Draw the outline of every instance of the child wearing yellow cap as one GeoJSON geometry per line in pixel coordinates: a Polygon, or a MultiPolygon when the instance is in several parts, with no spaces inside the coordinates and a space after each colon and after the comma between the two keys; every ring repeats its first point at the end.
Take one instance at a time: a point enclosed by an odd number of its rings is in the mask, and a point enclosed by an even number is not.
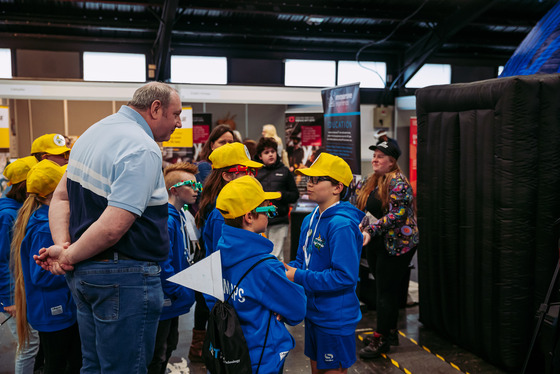
{"type": "Polygon", "coordinates": [[[198,212],[196,217],[197,225],[202,231],[202,235],[206,250],[207,255],[215,252],[217,243],[221,235],[221,231],[223,223],[223,217],[215,208],[215,202],[218,195],[224,186],[229,182],[245,175],[254,175],[258,172],[256,171],[264,165],[251,160],[248,150],[242,143],[229,143],[214,150],[208,158],[212,163],[212,171],[206,180],[204,186],[198,212]]]}
{"type": "MultiPolygon", "coordinates": [[[[225,185],[229,182],[245,175],[255,175],[262,164],[251,160],[248,150],[242,143],[229,143],[213,149],[208,159],[212,164],[212,171],[205,180],[197,214],[195,218],[197,227],[200,229],[205,250],[207,256],[214,252],[221,235],[224,218],[215,207],[217,196],[225,185]]],[[[195,315],[195,321],[193,331],[193,340],[189,354],[190,361],[202,362],[202,344],[204,339],[209,310],[205,307],[204,298],[213,303],[211,296],[195,293],[196,300],[195,315]]]]}
{"type": "MultiPolygon", "coordinates": [[[[10,318],[7,323],[15,338],[19,341],[17,333],[17,328],[16,324],[17,318],[14,302],[14,282],[10,270],[10,246],[12,238],[13,227],[18,212],[26,198],[26,181],[28,172],[37,162],[36,157],[29,156],[16,160],[5,167],[3,174],[7,178],[10,189],[6,194],[6,197],[0,199],[0,309],[4,314],[6,318],[10,318]]],[[[15,361],[15,372],[17,373],[33,371],[35,360],[39,347],[39,339],[38,332],[31,328],[27,346],[18,344],[15,361]]]]}
{"type": "Polygon", "coordinates": [[[70,150],[67,146],[66,138],[60,134],[53,133],[43,135],[34,140],[31,147],[31,155],[35,157],[39,161],[46,159],[55,162],[61,166],[68,164],[70,150]]]}
{"type": "Polygon", "coordinates": [[[357,284],[363,237],[358,227],[365,214],[343,199],[353,177],[349,165],[339,157],[323,152],[308,169],[299,169],[295,172],[307,176],[307,191],[309,199],[317,203],[318,207],[303,220],[296,260],[286,265],[286,274],[289,279],[303,286],[307,295],[307,312],[305,320],[305,355],[310,358],[312,372],[324,371],[346,373],[356,360],[355,329],[361,318],[359,303],[355,290],[357,284]]]}
{"type": "Polygon", "coordinates": [[[225,219],[221,238],[216,247],[220,251],[225,300],[232,292],[233,296],[227,301],[235,308],[249,351],[253,372],[272,373],[281,373],[286,355],[296,346],[294,340],[285,327],[284,322],[293,325],[299,324],[305,315],[306,296],[303,288],[287,279],[283,264],[272,255],[273,243],[259,234],[266,230],[269,218],[275,214],[277,208],[269,204],[268,200],[280,198],[280,194],[276,192],[264,192],[260,183],[253,176],[244,176],[227,184],[222,190],[217,199],[216,206],[225,219]],[[263,259],[267,259],[253,268],[240,283],[240,278],[254,265],[263,259]]]}
{"type": "Polygon", "coordinates": [[[41,248],[51,246],[53,242],[50,231],[48,217],[49,205],[54,191],[66,169],[49,160],[43,160],[31,168],[27,176],[27,188],[28,196],[18,214],[14,227],[14,234],[11,246],[11,256],[14,261],[15,297],[19,343],[24,344],[29,325],[38,331],[45,358],[44,373],[78,373],[81,366],[81,346],[76,318],[76,308],[64,276],[54,275],[38,266],[33,258],[41,248]]]}

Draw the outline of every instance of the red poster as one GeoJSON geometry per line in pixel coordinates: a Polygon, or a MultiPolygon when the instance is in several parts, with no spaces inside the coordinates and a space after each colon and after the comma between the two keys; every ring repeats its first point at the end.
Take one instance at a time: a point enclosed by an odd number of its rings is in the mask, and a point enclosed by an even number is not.
{"type": "Polygon", "coordinates": [[[410,128],[409,153],[410,157],[409,162],[409,170],[410,182],[412,186],[414,194],[416,197],[417,189],[417,146],[418,142],[417,137],[417,117],[410,117],[410,128]]]}
{"type": "Polygon", "coordinates": [[[194,124],[193,127],[193,143],[205,143],[209,136],[210,130],[210,125],[200,125],[194,124]]]}
{"type": "Polygon", "coordinates": [[[301,126],[301,132],[302,146],[315,146],[320,147],[322,144],[322,126],[301,126]]]}

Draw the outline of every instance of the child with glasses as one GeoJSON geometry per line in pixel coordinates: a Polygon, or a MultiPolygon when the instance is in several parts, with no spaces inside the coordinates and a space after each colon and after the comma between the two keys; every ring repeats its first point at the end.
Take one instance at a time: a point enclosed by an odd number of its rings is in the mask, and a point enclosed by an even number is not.
{"type": "Polygon", "coordinates": [[[318,203],[318,207],[303,220],[296,260],[285,265],[287,278],[303,286],[307,295],[307,312],[305,322],[305,355],[310,358],[312,373],[346,373],[356,360],[355,329],[361,318],[360,305],[355,291],[358,279],[358,273],[363,239],[359,225],[365,214],[343,199],[353,176],[348,164],[340,158],[323,152],[308,169],[298,169],[296,173],[308,176],[307,191],[310,200],[318,203]]]}
{"type": "Polygon", "coordinates": [[[160,275],[164,298],[163,306],[157,328],[153,357],[148,367],[148,374],[155,374],[164,373],[172,353],[177,347],[179,336],[179,316],[188,313],[195,300],[194,291],[166,280],[170,277],[189,267],[191,260],[194,256],[194,249],[191,244],[190,238],[186,230],[186,217],[182,207],[195,203],[198,196],[200,184],[196,182],[195,176],[198,172],[196,165],[185,163],[177,163],[166,167],[163,171],[165,184],[168,194],[168,218],[167,223],[170,243],[168,259],[159,263],[161,271],[160,275]]]}
{"type": "Polygon", "coordinates": [[[298,325],[305,316],[306,299],[304,290],[301,286],[291,282],[286,278],[284,266],[271,254],[273,243],[259,234],[266,230],[269,217],[274,216],[277,208],[267,200],[276,199],[281,195],[276,192],[264,192],[260,183],[252,176],[244,176],[231,182],[223,188],[217,199],[216,206],[225,219],[222,235],[217,247],[221,255],[224,296],[226,297],[238,286],[229,302],[236,310],[249,351],[253,372],[270,373],[282,373],[286,356],[295,345],[295,341],[283,324],[298,325]],[[239,284],[240,277],[252,266],[264,258],[269,259],[258,264],[239,284]]]}

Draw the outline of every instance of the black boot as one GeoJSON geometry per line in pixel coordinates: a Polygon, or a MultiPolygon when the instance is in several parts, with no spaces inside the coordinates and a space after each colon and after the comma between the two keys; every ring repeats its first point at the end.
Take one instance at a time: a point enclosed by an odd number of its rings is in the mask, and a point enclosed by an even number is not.
{"type": "Polygon", "coordinates": [[[391,329],[387,337],[387,342],[388,340],[389,345],[394,346],[399,346],[399,334],[397,329],[391,329]]]}
{"type": "Polygon", "coordinates": [[[384,338],[383,335],[375,336],[375,335],[371,338],[371,342],[364,348],[359,351],[359,356],[364,359],[371,359],[379,357],[383,353],[388,353],[390,350],[390,345],[387,339],[384,338]]]}

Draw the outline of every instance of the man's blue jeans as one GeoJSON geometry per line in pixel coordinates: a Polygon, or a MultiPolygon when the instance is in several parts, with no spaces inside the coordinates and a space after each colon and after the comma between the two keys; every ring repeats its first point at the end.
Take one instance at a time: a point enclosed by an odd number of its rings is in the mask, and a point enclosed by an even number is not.
{"type": "Polygon", "coordinates": [[[81,373],[145,373],[152,358],[158,322],[163,303],[163,294],[159,274],[161,269],[157,263],[131,260],[116,260],[106,261],[87,261],[76,265],[74,271],[67,273],[66,278],[77,306],[77,316],[82,347],[83,363],[81,373]]]}

